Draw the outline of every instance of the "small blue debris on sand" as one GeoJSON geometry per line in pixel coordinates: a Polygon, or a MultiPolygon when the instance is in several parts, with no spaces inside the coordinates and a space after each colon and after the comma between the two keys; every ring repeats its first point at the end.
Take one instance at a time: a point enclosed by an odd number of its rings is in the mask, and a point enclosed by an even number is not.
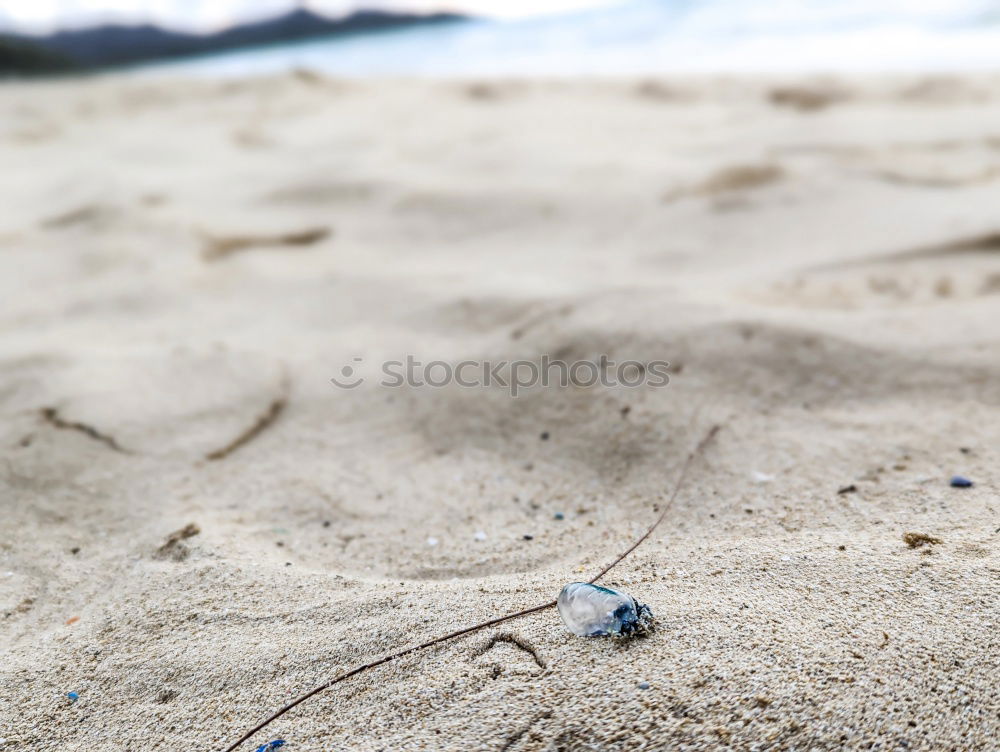
{"type": "Polygon", "coordinates": [[[72,702],[76,702],[79,697],[78,693],[74,691],[71,691],[66,694],[66,697],[72,702]]]}
{"type": "Polygon", "coordinates": [[[650,686],[649,682],[645,681],[640,681],[637,685],[638,688],[642,690],[647,690],[651,687],[650,686]]]}
{"type": "Polygon", "coordinates": [[[285,740],[277,739],[261,745],[257,748],[255,752],[270,752],[279,748],[285,745],[285,740]]]}
{"type": "Polygon", "coordinates": [[[561,512],[556,512],[554,515],[554,519],[557,520],[563,520],[565,515],[561,512]]]}
{"type": "Polygon", "coordinates": [[[954,488],[968,488],[974,486],[973,482],[964,476],[956,475],[951,478],[950,482],[950,486],[954,488]]]}

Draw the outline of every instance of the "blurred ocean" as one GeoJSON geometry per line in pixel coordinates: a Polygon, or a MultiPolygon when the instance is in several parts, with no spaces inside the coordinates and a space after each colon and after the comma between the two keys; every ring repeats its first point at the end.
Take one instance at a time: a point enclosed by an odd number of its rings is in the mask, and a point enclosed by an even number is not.
{"type": "Polygon", "coordinates": [[[481,20],[346,38],[319,40],[228,53],[147,68],[143,72],[184,72],[217,75],[247,75],[301,67],[343,75],[426,75],[430,76],[624,74],[668,72],[936,71],[1000,69],[1000,0],[634,0],[586,11],[518,20],[481,20]]]}

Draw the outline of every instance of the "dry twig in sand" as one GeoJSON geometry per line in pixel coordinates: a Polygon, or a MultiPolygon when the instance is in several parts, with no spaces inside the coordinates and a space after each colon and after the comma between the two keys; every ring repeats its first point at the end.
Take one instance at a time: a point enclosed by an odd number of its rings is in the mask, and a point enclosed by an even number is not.
{"type": "Polygon", "coordinates": [[[940,544],[944,541],[938,537],[923,533],[915,532],[905,532],[903,535],[903,540],[910,548],[917,548],[926,544],[933,545],[940,544]]]}
{"type": "Polygon", "coordinates": [[[266,411],[258,417],[254,423],[225,446],[206,454],[205,459],[212,461],[219,460],[224,458],[253,439],[275,422],[287,405],[287,397],[288,385],[287,379],[282,381],[282,395],[274,399],[266,411]]]}
{"type": "MultiPolygon", "coordinates": [[[[315,688],[287,704],[247,732],[223,752],[231,752],[259,731],[309,698],[349,678],[375,667],[424,649],[479,630],[544,610],[555,606],[557,601],[553,600],[523,610],[467,627],[385,656],[350,670],[315,688]]],[[[684,483],[690,467],[720,430],[721,425],[714,425],[686,458],[672,492],[663,509],[648,530],[621,554],[588,582],[592,584],[603,577],[628,556],[651,535],[663,521],[670,510],[684,483]]]]}
{"type": "Polygon", "coordinates": [[[312,245],[326,238],[332,233],[328,227],[317,227],[304,230],[273,235],[246,235],[215,237],[206,235],[202,256],[205,261],[215,261],[240,251],[261,247],[288,247],[312,245]]]}
{"type": "Polygon", "coordinates": [[[187,557],[188,553],[188,549],[184,546],[183,541],[200,533],[200,528],[194,523],[189,523],[184,527],[171,533],[164,542],[157,550],[155,554],[156,558],[172,558],[176,560],[181,560],[187,557]]]}
{"type": "Polygon", "coordinates": [[[128,450],[119,445],[114,438],[99,431],[95,428],[82,422],[70,421],[63,419],[56,408],[46,407],[41,409],[41,416],[46,422],[59,429],[78,431],[118,452],[129,454],[128,450]]]}

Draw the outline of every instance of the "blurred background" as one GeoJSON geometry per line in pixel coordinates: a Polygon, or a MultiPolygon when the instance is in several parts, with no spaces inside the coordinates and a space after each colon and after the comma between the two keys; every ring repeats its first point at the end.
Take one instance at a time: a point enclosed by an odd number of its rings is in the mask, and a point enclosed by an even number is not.
{"type": "Polygon", "coordinates": [[[996,0],[783,0],[765,3],[749,0],[467,0],[441,4],[424,0],[308,0],[219,0],[212,2],[177,0],[7,0],[0,9],[0,70],[9,73],[81,69],[110,65],[141,65],[144,73],[179,70],[208,75],[246,75],[304,67],[341,75],[618,75],[665,72],[737,72],[978,70],[1000,65],[1000,2],[996,0]]]}

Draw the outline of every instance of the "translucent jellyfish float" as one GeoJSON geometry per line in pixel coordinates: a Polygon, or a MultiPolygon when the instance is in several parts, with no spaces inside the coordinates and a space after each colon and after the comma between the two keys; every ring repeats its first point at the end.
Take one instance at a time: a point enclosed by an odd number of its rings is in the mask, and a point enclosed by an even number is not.
{"type": "Polygon", "coordinates": [[[630,595],[613,589],[576,581],[565,586],[558,597],[557,608],[564,624],[575,635],[589,637],[603,636],[624,637],[645,634],[652,630],[653,614],[647,606],[639,603],[630,595]]]}

